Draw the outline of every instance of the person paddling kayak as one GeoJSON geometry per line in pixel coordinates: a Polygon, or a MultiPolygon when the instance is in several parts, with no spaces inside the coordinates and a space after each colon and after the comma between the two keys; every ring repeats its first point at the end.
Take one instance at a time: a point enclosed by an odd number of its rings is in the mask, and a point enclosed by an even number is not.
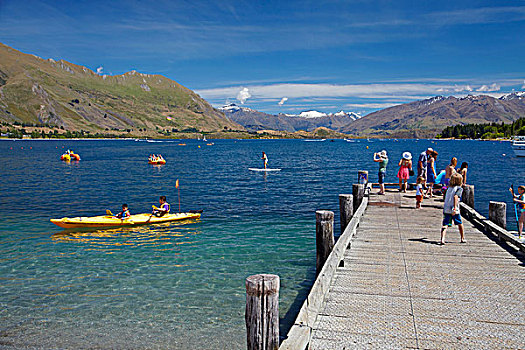
{"type": "Polygon", "coordinates": [[[166,196],[160,196],[159,200],[160,206],[161,207],[156,207],[154,204],[152,207],[153,209],[152,214],[157,217],[161,217],[169,213],[170,211],[170,204],[166,202],[166,196]]]}
{"type": "Polygon", "coordinates": [[[123,204],[122,207],[122,211],[119,213],[115,215],[115,217],[123,220],[129,218],[131,215],[127,204],[123,204]]]}

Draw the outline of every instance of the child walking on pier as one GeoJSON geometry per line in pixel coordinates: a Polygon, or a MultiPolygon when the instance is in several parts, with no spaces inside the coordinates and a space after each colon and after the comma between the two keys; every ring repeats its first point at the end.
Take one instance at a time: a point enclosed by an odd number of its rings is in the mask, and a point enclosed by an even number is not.
{"type": "Polygon", "coordinates": [[[416,186],[416,209],[420,209],[423,197],[423,185],[425,182],[425,178],[421,176],[420,175],[417,179],[416,186]]]}
{"type": "Polygon", "coordinates": [[[463,177],[457,173],[453,173],[450,179],[449,186],[445,195],[443,213],[444,213],[442,229],[441,230],[441,245],[445,245],[445,239],[446,233],[448,226],[452,226],[452,221],[457,225],[460,233],[461,243],[466,243],[464,235],[464,229],[461,218],[460,214],[459,205],[460,200],[463,190],[461,186],[463,181],[463,177]]]}

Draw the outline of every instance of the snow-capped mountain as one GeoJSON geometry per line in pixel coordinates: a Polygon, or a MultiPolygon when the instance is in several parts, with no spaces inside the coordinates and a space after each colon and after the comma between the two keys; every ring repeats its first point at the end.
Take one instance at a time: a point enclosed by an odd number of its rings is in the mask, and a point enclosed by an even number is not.
{"type": "Polygon", "coordinates": [[[312,110],[302,112],[298,114],[284,114],[272,115],[256,111],[252,109],[244,107],[240,107],[232,103],[218,109],[223,111],[228,118],[242,125],[250,131],[265,130],[282,130],[292,132],[301,130],[310,131],[314,130],[319,127],[325,127],[337,131],[345,127],[350,123],[360,118],[360,115],[352,112],[346,112],[342,111],[328,114],[312,110]]]}
{"type": "Polygon", "coordinates": [[[498,98],[486,95],[469,95],[459,98],[452,96],[445,97],[437,96],[427,99],[398,105],[371,113],[344,128],[341,132],[359,135],[364,132],[375,135],[396,135],[396,137],[417,137],[434,136],[446,127],[461,124],[510,123],[525,116],[525,91],[506,94],[498,98]]]}
{"type": "Polygon", "coordinates": [[[519,92],[514,92],[501,96],[500,99],[501,100],[509,101],[517,99],[520,100],[525,100],[525,91],[517,91],[519,92]]]}
{"type": "Polygon", "coordinates": [[[345,112],[341,110],[340,112],[325,114],[327,113],[320,112],[313,110],[309,110],[311,111],[306,111],[302,112],[299,114],[284,114],[289,117],[310,118],[334,117],[347,117],[351,119],[352,120],[356,120],[361,118],[361,115],[358,114],[353,112],[345,112]]]}

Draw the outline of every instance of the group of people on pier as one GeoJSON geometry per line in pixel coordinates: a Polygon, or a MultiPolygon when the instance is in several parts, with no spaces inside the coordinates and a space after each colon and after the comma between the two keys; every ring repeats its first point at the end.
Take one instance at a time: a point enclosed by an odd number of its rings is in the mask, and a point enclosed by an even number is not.
{"type": "MultiPolygon", "coordinates": [[[[452,158],[449,165],[438,174],[436,171],[436,163],[438,152],[429,147],[419,155],[417,163],[417,172],[416,183],[421,183],[425,191],[418,194],[421,198],[432,197],[434,194],[434,184],[439,183],[445,191],[453,174],[458,172],[462,177],[462,185],[467,184],[467,179],[468,163],[464,161],[459,169],[456,168],[458,162],[456,157],[452,158]]],[[[407,192],[408,181],[410,177],[416,175],[413,169],[412,154],[408,151],[403,153],[401,158],[398,163],[399,169],[396,176],[399,180],[399,192],[407,192]]],[[[378,194],[383,195],[385,192],[384,185],[386,174],[386,168],[389,160],[386,149],[374,154],[374,161],[379,163],[378,181],[380,185],[380,190],[378,194]]]]}
{"type": "MultiPolygon", "coordinates": [[[[429,147],[419,154],[416,166],[417,171],[416,184],[416,209],[421,208],[421,204],[424,198],[434,197],[434,184],[441,183],[441,192],[444,196],[443,222],[441,232],[441,237],[440,244],[445,244],[446,229],[454,223],[458,226],[462,243],[466,242],[464,235],[464,230],[459,208],[459,204],[463,191],[463,186],[467,181],[468,162],[464,162],[460,168],[456,170],[457,162],[457,158],[453,157],[449,165],[438,175],[436,172],[436,163],[438,152],[429,147]]],[[[397,174],[399,181],[399,192],[407,192],[408,181],[410,177],[416,175],[413,169],[412,154],[408,151],[403,153],[401,158],[398,164],[399,168],[397,174]]],[[[380,186],[379,195],[385,195],[385,190],[384,184],[386,175],[386,170],[388,163],[388,157],[386,149],[374,154],[374,161],[379,163],[378,181],[380,186]]]]}
{"type": "MultiPolygon", "coordinates": [[[[463,192],[463,188],[467,183],[468,163],[464,161],[458,169],[457,167],[458,161],[456,157],[453,157],[447,167],[438,174],[436,171],[436,163],[438,152],[429,147],[419,154],[416,166],[417,171],[416,184],[416,209],[421,208],[421,204],[424,198],[434,197],[434,184],[441,184],[440,192],[444,197],[443,221],[440,244],[444,245],[447,228],[453,223],[457,225],[461,236],[461,243],[465,243],[464,230],[459,208],[459,204],[463,192]]],[[[401,158],[398,164],[399,168],[397,175],[399,182],[399,192],[407,192],[408,181],[410,177],[416,175],[413,169],[412,154],[408,151],[403,153],[401,158]]],[[[525,186],[518,186],[518,193],[514,193],[513,187],[509,189],[512,195],[516,208],[516,218],[518,222],[518,234],[520,238],[525,224],[525,186]]],[[[386,149],[374,154],[373,160],[379,164],[378,181],[380,188],[378,194],[385,195],[385,185],[386,171],[389,160],[386,149]]]]}

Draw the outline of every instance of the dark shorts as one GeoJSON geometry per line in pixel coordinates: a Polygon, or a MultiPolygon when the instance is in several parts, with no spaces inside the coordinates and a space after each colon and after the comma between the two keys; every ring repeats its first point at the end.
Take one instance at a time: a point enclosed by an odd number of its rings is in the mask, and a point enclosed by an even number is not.
{"type": "Polygon", "coordinates": [[[386,173],[381,171],[379,172],[378,173],[378,183],[380,184],[384,183],[385,178],[386,174],[386,173]]]}
{"type": "Polygon", "coordinates": [[[443,224],[443,226],[452,226],[452,220],[456,226],[462,224],[462,220],[460,214],[455,214],[455,215],[444,213],[443,224]]]}
{"type": "Polygon", "coordinates": [[[424,169],[418,169],[417,176],[418,177],[423,177],[425,180],[427,177],[427,175],[426,168],[424,169]]]}
{"type": "Polygon", "coordinates": [[[423,198],[423,196],[421,195],[416,195],[416,201],[417,203],[421,203],[423,198]]]}

